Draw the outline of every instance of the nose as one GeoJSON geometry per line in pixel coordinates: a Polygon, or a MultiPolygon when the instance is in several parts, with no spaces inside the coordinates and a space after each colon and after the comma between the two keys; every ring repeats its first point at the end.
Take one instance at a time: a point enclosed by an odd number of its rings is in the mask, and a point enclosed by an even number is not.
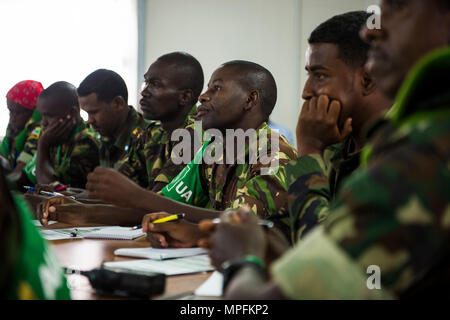
{"type": "Polygon", "coordinates": [[[314,95],[314,91],[312,87],[310,78],[309,77],[305,84],[302,94],[302,99],[307,100],[311,99],[314,95]]]}
{"type": "Polygon", "coordinates": [[[95,122],[95,120],[93,116],[89,115],[88,116],[88,120],[86,124],[89,126],[90,125],[94,124],[95,122]]]}
{"type": "Polygon", "coordinates": [[[366,26],[364,26],[360,31],[360,38],[367,43],[370,44],[382,38],[384,34],[385,33],[383,29],[369,28],[366,26]]]}
{"type": "Polygon", "coordinates": [[[199,99],[198,99],[200,103],[204,103],[210,101],[210,98],[208,94],[208,91],[205,92],[199,96],[199,99]]]}
{"type": "Polygon", "coordinates": [[[142,97],[148,97],[150,94],[149,89],[148,91],[149,85],[150,84],[144,83],[142,87],[141,94],[142,97]]]}

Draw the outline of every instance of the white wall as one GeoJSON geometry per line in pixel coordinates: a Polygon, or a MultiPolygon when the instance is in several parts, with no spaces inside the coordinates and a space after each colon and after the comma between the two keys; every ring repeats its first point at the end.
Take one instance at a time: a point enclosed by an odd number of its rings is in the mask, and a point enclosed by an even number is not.
{"type": "Polygon", "coordinates": [[[300,87],[303,88],[307,78],[306,71],[304,71],[305,59],[305,54],[308,44],[307,40],[311,32],[321,23],[335,15],[347,12],[349,11],[362,10],[366,11],[371,4],[377,4],[379,0],[301,0],[302,3],[301,8],[301,54],[301,63],[302,69],[300,83],[300,87]]]}
{"type": "Polygon", "coordinates": [[[0,0],[0,42],[2,46],[0,54],[0,136],[4,135],[9,119],[9,113],[6,107],[6,95],[9,89],[18,82],[24,80],[39,80],[45,88],[57,81],[66,80],[76,86],[89,74],[98,68],[107,68],[115,71],[121,75],[127,84],[129,92],[129,104],[137,105],[137,78],[136,74],[137,56],[136,0],[128,0],[0,0]]]}
{"type": "Polygon", "coordinates": [[[286,123],[293,129],[295,121],[289,115],[296,115],[298,111],[298,96],[300,61],[300,13],[301,3],[296,0],[186,0],[148,0],[147,4],[146,55],[147,68],[157,58],[161,55],[172,51],[185,51],[196,57],[202,65],[206,84],[212,73],[220,64],[234,59],[249,60],[260,64],[269,69],[276,79],[278,88],[278,98],[277,105],[273,114],[273,120],[286,123]]]}
{"type": "Polygon", "coordinates": [[[209,80],[212,73],[221,63],[235,59],[249,60],[261,64],[270,70],[276,79],[278,88],[278,100],[272,116],[274,121],[286,126],[294,132],[301,104],[301,90],[306,79],[304,55],[307,45],[307,39],[310,33],[317,25],[336,14],[359,9],[366,10],[369,4],[378,2],[375,0],[203,0],[147,0],[146,43],[146,64],[147,68],[157,57],[172,51],[185,51],[196,57],[202,65],[205,73],[205,83],[209,80]]]}

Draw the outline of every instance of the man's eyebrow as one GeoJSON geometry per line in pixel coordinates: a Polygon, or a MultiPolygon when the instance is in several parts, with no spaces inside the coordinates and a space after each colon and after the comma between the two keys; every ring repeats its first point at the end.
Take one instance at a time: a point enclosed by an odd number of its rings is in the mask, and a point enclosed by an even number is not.
{"type": "Polygon", "coordinates": [[[328,68],[323,65],[315,65],[307,67],[306,65],[305,70],[306,70],[310,72],[313,72],[321,70],[329,70],[328,68]]]}
{"type": "Polygon", "coordinates": [[[223,82],[223,80],[221,79],[216,79],[212,81],[207,84],[208,88],[211,84],[219,82],[223,82]]]}

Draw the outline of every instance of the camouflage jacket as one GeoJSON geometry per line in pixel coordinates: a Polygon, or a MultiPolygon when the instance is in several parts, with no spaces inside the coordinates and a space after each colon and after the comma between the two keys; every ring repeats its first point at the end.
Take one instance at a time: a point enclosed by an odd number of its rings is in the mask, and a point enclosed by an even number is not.
{"type": "Polygon", "coordinates": [[[28,163],[37,151],[38,138],[39,138],[41,131],[40,123],[41,115],[35,110],[32,116],[26,124],[24,128],[20,133],[16,134],[13,133],[9,125],[7,129],[6,134],[0,148],[0,152],[4,157],[8,159],[11,168],[13,171],[18,161],[28,163]]]}
{"type": "Polygon", "coordinates": [[[348,137],[343,142],[327,147],[322,155],[317,154],[305,155],[289,162],[285,167],[287,179],[290,223],[291,223],[291,241],[295,242],[302,237],[314,227],[325,220],[328,215],[329,202],[334,198],[343,180],[351,174],[355,169],[359,167],[359,152],[355,152],[355,145],[352,137],[348,137]]]}
{"type": "MultiPolygon", "coordinates": [[[[185,164],[175,164],[171,159],[173,147],[179,142],[175,141],[170,141],[170,138],[164,130],[159,121],[150,121],[146,128],[136,139],[134,146],[131,146],[127,156],[119,161],[118,171],[125,175],[136,183],[142,187],[155,192],[159,191],[173,179],[183,168],[185,164]]],[[[193,135],[193,129],[194,117],[197,112],[197,108],[195,105],[188,114],[182,127],[193,135]]]]}
{"type": "Polygon", "coordinates": [[[120,164],[119,160],[125,157],[137,142],[137,137],[141,135],[148,124],[148,122],[130,105],[125,126],[115,141],[112,141],[110,138],[99,135],[98,138],[101,143],[99,152],[100,160],[100,165],[104,167],[117,169],[120,164]]]}
{"type": "Polygon", "coordinates": [[[363,158],[368,159],[365,167],[359,169],[345,182],[330,209],[330,216],[323,224],[312,231],[295,248],[285,255],[273,266],[272,273],[274,280],[289,298],[342,298],[411,297],[442,298],[445,291],[448,295],[450,283],[450,159],[450,82],[448,76],[450,69],[450,46],[425,56],[411,71],[398,94],[396,103],[390,115],[391,121],[375,131],[371,144],[370,154],[363,158]]]}
{"type": "Polygon", "coordinates": [[[91,128],[87,128],[85,122],[82,121],[73,137],[69,142],[59,146],[54,146],[50,147],[49,152],[51,163],[54,169],[54,173],[56,180],[71,187],[84,188],[87,181],[87,175],[95,169],[99,164],[99,141],[97,140],[95,131],[91,128]]]}
{"type": "MultiPolygon", "coordinates": [[[[179,174],[184,177],[173,181],[179,185],[169,185],[163,189],[163,194],[175,200],[195,205],[198,198],[207,198],[206,207],[218,210],[222,210],[238,208],[245,204],[249,206],[255,214],[262,218],[271,218],[288,238],[289,234],[289,219],[286,214],[287,205],[286,178],[284,166],[288,161],[297,157],[296,151],[282,135],[270,130],[265,122],[255,132],[253,143],[246,141],[242,164],[235,160],[237,156],[231,161],[223,160],[228,151],[224,147],[222,142],[217,143],[217,147],[222,149],[222,155],[218,154],[217,159],[212,163],[205,160],[204,156],[201,164],[194,170],[184,170],[179,174]],[[180,183],[185,183],[187,192],[196,188],[188,181],[192,181],[191,177],[196,174],[198,169],[201,187],[199,191],[190,198],[195,200],[189,203],[177,196],[173,189],[183,191],[184,187],[180,183]],[[278,153],[273,151],[272,139],[276,139],[279,147],[278,153]],[[270,162],[272,156],[275,163],[270,162]],[[251,154],[256,155],[253,159],[251,154]]],[[[211,146],[211,156],[215,157],[217,149],[212,146],[213,142],[207,147],[211,146]]]]}

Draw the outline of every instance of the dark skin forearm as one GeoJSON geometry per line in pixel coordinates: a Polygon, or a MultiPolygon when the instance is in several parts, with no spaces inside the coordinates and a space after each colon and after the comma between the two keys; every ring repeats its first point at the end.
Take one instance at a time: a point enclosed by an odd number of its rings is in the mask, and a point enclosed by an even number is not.
{"type": "Polygon", "coordinates": [[[43,140],[39,140],[38,147],[37,155],[36,170],[36,179],[39,184],[49,184],[56,180],[54,176],[54,170],[51,164],[49,153],[49,145],[43,140]]]}
{"type": "Polygon", "coordinates": [[[85,205],[88,214],[86,218],[87,222],[90,222],[102,224],[128,226],[132,226],[139,225],[147,211],[143,210],[122,208],[112,205],[102,204],[91,204],[89,205],[85,205]]]}
{"type": "Polygon", "coordinates": [[[240,269],[228,285],[226,292],[224,292],[225,299],[234,300],[283,300],[287,299],[285,296],[276,284],[270,282],[266,282],[263,276],[252,266],[245,266],[240,269]]]}
{"type": "Polygon", "coordinates": [[[185,213],[186,217],[189,221],[197,223],[205,219],[212,219],[220,217],[221,212],[219,211],[202,208],[184,204],[147,190],[141,188],[140,194],[136,196],[136,208],[142,209],[148,212],[160,212],[164,211],[170,213],[176,214],[181,213],[185,213]]]}
{"type": "Polygon", "coordinates": [[[100,204],[93,204],[89,205],[85,204],[63,204],[61,205],[55,205],[56,211],[50,214],[50,220],[57,220],[60,222],[71,224],[88,224],[92,223],[94,224],[109,225],[132,226],[139,225],[141,222],[143,217],[147,212],[144,210],[140,210],[123,208],[112,205],[100,204]]]}

